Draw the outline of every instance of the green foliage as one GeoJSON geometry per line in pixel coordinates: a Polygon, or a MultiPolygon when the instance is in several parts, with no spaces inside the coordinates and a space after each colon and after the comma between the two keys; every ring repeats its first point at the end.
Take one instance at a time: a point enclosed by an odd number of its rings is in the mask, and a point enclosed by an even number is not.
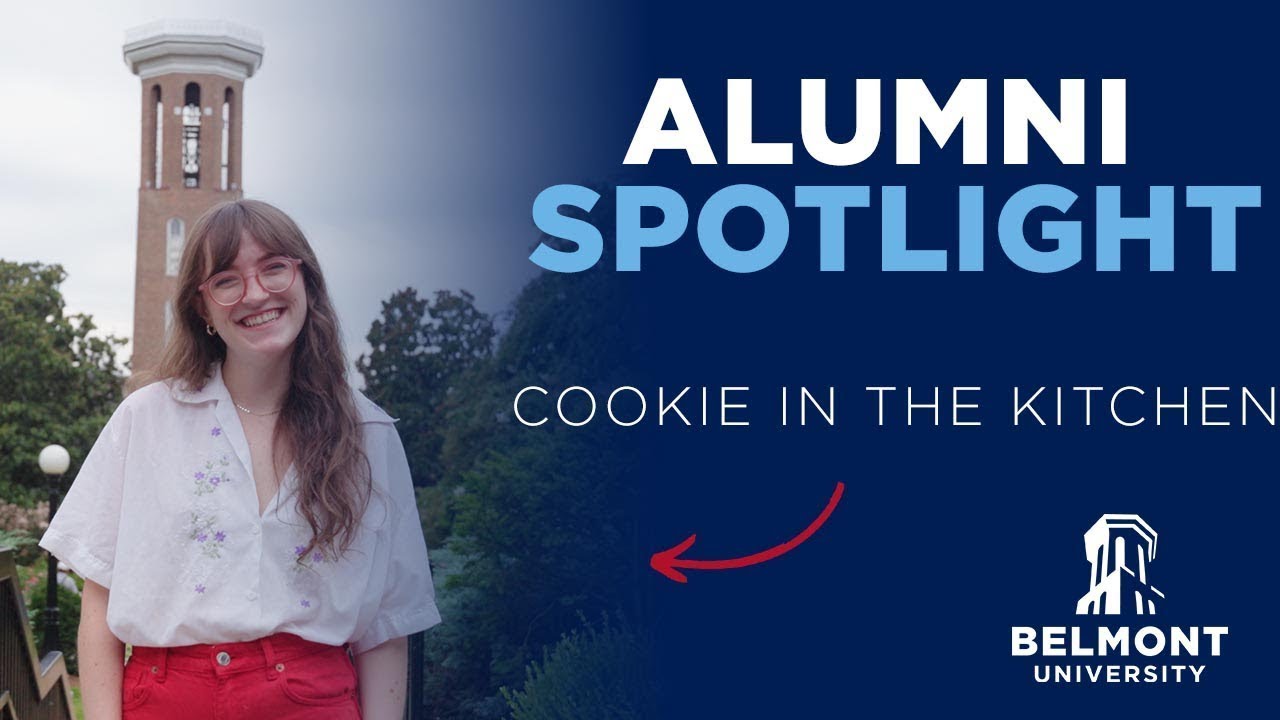
{"type": "Polygon", "coordinates": [[[491,317],[477,309],[471,293],[440,290],[431,301],[419,297],[415,289],[407,288],[393,294],[383,305],[382,317],[374,322],[367,336],[372,349],[370,355],[361,355],[355,364],[365,380],[365,393],[400,421],[398,426],[417,485],[436,485],[447,479],[451,470],[443,451],[452,395],[458,390],[458,379],[491,357],[496,331],[491,317]]]}
{"type": "Polygon", "coordinates": [[[60,266],[35,263],[18,264],[0,260],[0,498],[27,506],[47,495],[46,480],[35,462],[43,446],[53,443],[64,445],[72,455],[72,466],[64,478],[69,481],[121,397],[122,378],[114,354],[124,340],[93,335],[95,327],[89,315],[67,314],[59,287],[67,275],[60,266]]]}
{"type": "Polygon", "coordinates": [[[482,608],[491,602],[474,587],[460,587],[456,581],[469,559],[458,551],[454,540],[431,552],[432,570],[436,588],[436,602],[444,621],[425,634],[426,667],[424,696],[433,718],[452,720],[488,718],[495,719],[505,714],[505,704],[498,698],[489,681],[489,648],[495,635],[493,628],[484,625],[482,608]]]}
{"type": "Polygon", "coordinates": [[[598,627],[583,619],[583,627],[563,636],[551,649],[544,648],[541,662],[534,661],[527,667],[524,685],[515,691],[504,686],[502,693],[510,707],[512,720],[577,720],[581,718],[608,718],[612,720],[636,720],[655,716],[652,698],[649,656],[644,643],[626,626],[613,627],[604,615],[598,627]]]}
{"type": "Polygon", "coordinates": [[[553,642],[581,611],[611,610],[627,605],[630,599],[620,595],[635,565],[627,553],[632,525],[625,514],[631,506],[616,480],[619,456],[606,439],[590,433],[527,434],[521,441],[485,457],[466,477],[466,492],[457,498],[457,547],[469,557],[465,570],[453,581],[458,587],[471,588],[487,600],[470,609],[493,635],[489,648],[489,665],[494,685],[514,682],[542,644],[553,642]]]}
{"type": "MultiPolygon", "coordinates": [[[[550,389],[582,384],[606,395],[609,387],[638,381],[626,368],[626,358],[638,353],[624,291],[614,273],[588,272],[571,275],[544,274],[529,282],[513,305],[510,324],[493,351],[493,322],[475,311],[470,294],[438,293],[430,303],[410,289],[393,294],[368,336],[374,352],[358,361],[368,395],[396,417],[415,476],[430,486],[418,490],[418,504],[431,554],[438,603],[444,622],[426,634],[425,696],[431,716],[439,720],[479,720],[506,717],[509,709],[500,691],[524,681],[527,666],[586,616],[607,612],[638,617],[637,576],[643,569],[636,544],[635,492],[625,481],[633,462],[623,430],[603,423],[577,429],[549,424],[533,429],[514,422],[511,403],[518,389],[533,383],[550,389]]],[[[603,676],[582,684],[616,682],[603,676]]],[[[629,708],[643,705],[623,698],[629,708]]]]}
{"type": "Polygon", "coordinates": [[[467,591],[476,599],[467,605],[464,622],[475,636],[468,646],[468,666],[485,670],[472,684],[494,697],[501,686],[519,683],[529,662],[578,622],[579,614],[621,610],[634,614],[639,601],[629,593],[636,589],[635,492],[624,480],[633,461],[620,429],[603,423],[573,429],[552,424],[530,429],[513,421],[511,403],[517,390],[532,383],[551,389],[580,384],[600,391],[629,377],[625,361],[634,349],[626,345],[627,307],[618,285],[599,272],[539,275],[526,286],[514,304],[511,322],[490,363],[476,369],[461,386],[458,405],[451,416],[445,445],[459,454],[454,466],[463,467],[461,493],[452,499],[455,515],[452,544],[467,562],[449,582],[449,591],[467,591]]]}
{"type": "Polygon", "coordinates": [[[0,527],[0,550],[9,549],[17,549],[27,546],[35,545],[37,540],[31,537],[24,531],[11,531],[0,527]]]}
{"type": "Polygon", "coordinates": [[[24,602],[27,608],[31,608],[36,598],[37,591],[47,579],[47,553],[40,551],[39,555],[32,561],[28,563],[18,563],[16,567],[18,575],[19,587],[23,595],[24,602]]]}
{"type": "Polygon", "coordinates": [[[29,507],[0,500],[0,546],[4,545],[7,537],[15,550],[15,561],[20,567],[34,562],[45,553],[35,544],[47,526],[49,505],[47,501],[38,502],[29,507]]]}
{"type": "Polygon", "coordinates": [[[447,539],[453,513],[453,499],[455,487],[451,486],[438,485],[416,488],[417,505],[427,545],[431,548],[441,547],[447,539]]]}
{"type": "MultiPolygon", "coordinates": [[[[57,591],[59,614],[59,648],[64,655],[69,674],[78,675],[77,635],[80,618],[81,602],[80,595],[59,584],[57,591]]],[[[45,609],[44,583],[42,582],[34,602],[28,608],[31,628],[39,646],[43,633],[43,624],[45,609]]]]}

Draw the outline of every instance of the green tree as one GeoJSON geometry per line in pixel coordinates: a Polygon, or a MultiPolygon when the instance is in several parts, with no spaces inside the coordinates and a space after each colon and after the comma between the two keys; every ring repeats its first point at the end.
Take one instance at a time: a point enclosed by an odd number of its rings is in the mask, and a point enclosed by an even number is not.
{"type": "Polygon", "coordinates": [[[71,479],[120,399],[123,377],[116,362],[116,350],[125,341],[93,334],[95,327],[88,314],[67,314],[60,287],[67,275],[61,266],[36,263],[16,263],[0,260],[0,498],[27,505],[45,496],[45,480],[36,462],[40,449],[53,442],[67,447],[73,463],[65,478],[71,479]]]}
{"type": "Polygon", "coordinates": [[[513,720],[573,720],[584,717],[624,720],[640,720],[656,716],[652,691],[653,680],[646,644],[625,624],[611,624],[607,615],[597,624],[583,620],[583,627],[564,635],[553,647],[544,648],[542,659],[529,664],[523,686],[514,689],[503,687],[502,692],[510,707],[513,720]]]}
{"type": "MultiPolygon", "coordinates": [[[[640,352],[623,281],[602,271],[571,275],[543,274],[530,281],[514,303],[509,326],[490,361],[476,366],[456,383],[442,450],[461,471],[461,481],[452,500],[456,513],[446,556],[453,567],[437,583],[442,615],[459,630],[428,637],[428,676],[445,680],[427,683],[428,705],[439,718],[503,718],[508,710],[498,690],[523,681],[526,665],[578,624],[580,614],[616,613],[625,618],[638,616],[638,561],[635,488],[630,484],[634,442],[626,430],[598,422],[578,429],[549,423],[537,428],[524,427],[513,419],[511,402],[518,389],[533,383],[549,389],[583,384],[602,398],[612,386],[637,382],[626,361],[640,352]]],[[[580,678],[586,684],[608,680],[580,678]]]]}
{"type": "Polygon", "coordinates": [[[467,292],[437,291],[432,301],[419,297],[416,289],[406,288],[395,293],[382,304],[382,317],[374,322],[367,336],[372,352],[357,359],[357,367],[364,379],[366,394],[400,421],[398,426],[417,486],[438,485],[450,478],[451,470],[443,451],[452,395],[457,392],[459,379],[490,358],[497,333],[492,318],[475,307],[473,296],[467,292]]]}
{"type": "Polygon", "coordinates": [[[560,431],[523,439],[503,450],[488,454],[467,476],[465,493],[458,499],[457,539],[451,544],[468,560],[462,571],[450,581],[453,588],[471,590],[477,599],[468,610],[486,643],[482,646],[487,693],[518,681],[526,664],[537,656],[540,648],[574,625],[580,612],[631,610],[629,590],[635,567],[631,544],[633,500],[617,479],[626,472],[623,456],[607,436],[560,431]]]}
{"type": "MultiPolygon", "coordinates": [[[[500,689],[526,681],[526,667],[580,624],[581,616],[639,617],[638,577],[645,567],[637,543],[637,499],[632,477],[634,434],[601,422],[577,429],[549,423],[536,429],[522,426],[513,418],[512,401],[519,389],[532,383],[549,389],[583,384],[603,398],[611,387],[644,381],[629,371],[627,360],[642,353],[625,278],[614,272],[590,271],[573,274],[539,274],[523,289],[510,310],[510,322],[496,346],[492,320],[476,313],[470,294],[437,293],[432,303],[408,289],[391,296],[369,334],[372,352],[358,362],[369,396],[397,417],[416,474],[429,473],[417,496],[432,559],[438,605],[445,623],[426,634],[425,703],[436,720],[475,720],[508,717],[511,710],[500,689]]],[[[599,668],[596,677],[579,667],[573,671],[575,691],[556,698],[575,698],[577,689],[615,687],[616,669],[599,668]]],[[[550,691],[526,689],[526,696],[550,697],[550,691]]],[[[539,672],[563,678],[568,674],[544,666],[539,672]]],[[[629,641],[617,652],[630,652],[639,646],[629,641]]]]}

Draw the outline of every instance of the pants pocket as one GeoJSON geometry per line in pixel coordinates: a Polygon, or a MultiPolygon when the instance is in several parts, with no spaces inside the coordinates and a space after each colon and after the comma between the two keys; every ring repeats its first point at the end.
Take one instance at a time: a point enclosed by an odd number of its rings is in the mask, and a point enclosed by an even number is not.
{"type": "Polygon", "coordinates": [[[287,698],[299,704],[310,706],[334,706],[346,703],[354,706],[357,695],[357,677],[344,651],[336,648],[333,652],[325,651],[290,660],[282,664],[277,680],[287,698]]]}
{"type": "Polygon", "coordinates": [[[132,661],[125,665],[122,681],[122,710],[130,710],[135,709],[143,705],[149,697],[155,681],[155,675],[151,666],[132,661]]]}

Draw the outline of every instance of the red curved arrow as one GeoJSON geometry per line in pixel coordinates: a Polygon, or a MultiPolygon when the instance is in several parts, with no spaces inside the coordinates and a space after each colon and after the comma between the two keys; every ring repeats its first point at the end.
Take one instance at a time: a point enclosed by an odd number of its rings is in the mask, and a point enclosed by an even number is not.
{"type": "Polygon", "coordinates": [[[679,544],[667,550],[655,553],[651,557],[650,564],[653,569],[672,580],[681,583],[687,583],[687,577],[675,568],[710,570],[736,569],[764,562],[785,554],[807,540],[822,526],[832,513],[843,495],[844,483],[839,481],[823,512],[799,534],[790,540],[758,553],[738,558],[723,560],[699,560],[681,559],[679,556],[691,547],[697,538],[695,533],[679,544]]]}

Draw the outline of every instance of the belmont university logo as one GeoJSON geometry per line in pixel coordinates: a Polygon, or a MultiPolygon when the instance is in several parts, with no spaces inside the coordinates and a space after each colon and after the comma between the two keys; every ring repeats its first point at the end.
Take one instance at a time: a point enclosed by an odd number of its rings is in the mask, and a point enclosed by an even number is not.
{"type": "Polygon", "coordinates": [[[1084,535],[1086,554],[1091,565],[1090,590],[1077,603],[1076,614],[1106,615],[1129,614],[1155,614],[1158,606],[1164,595],[1147,582],[1147,566],[1156,556],[1157,534],[1137,515],[1106,514],[1102,516],[1084,535]]]}
{"type": "Polygon", "coordinates": [[[1152,617],[1160,612],[1166,596],[1151,583],[1151,566],[1156,557],[1158,533],[1136,514],[1104,514],[1084,534],[1084,548],[1089,567],[1088,591],[1076,602],[1076,616],[1104,616],[1095,624],[1076,626],[1012,627],[1012,656],[1043,658],[1043,663],[1033,666],[1032,676],[1036,683],[1160,683],[1200,682],[1207,666],[1202,658],[1220,656],[1228,628],[1216,626],[1179,627],[1158,624],[1152,617]],[[1139,624],[1112,625],[1105,616],[1124,616],[1126,621],[1139,624]]]}

